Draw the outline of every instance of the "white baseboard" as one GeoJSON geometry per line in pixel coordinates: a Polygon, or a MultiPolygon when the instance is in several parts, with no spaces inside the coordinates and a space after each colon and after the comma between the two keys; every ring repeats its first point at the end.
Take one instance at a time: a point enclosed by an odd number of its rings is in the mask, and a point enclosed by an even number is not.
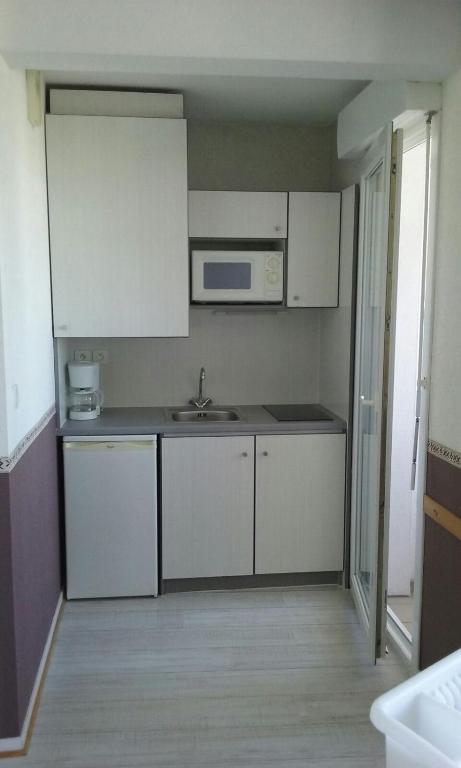
{"type": "Polygon", "coordinates": [[[22,751],[25,747],[34,709],[51,648],[54,634],[59,617],[63,601],[62,591],[59,596],[42,655],[36,676],[27,711],[25,716],[20,735],[16,737],[0,739],[0,757],[2,753],[22,751]]]}

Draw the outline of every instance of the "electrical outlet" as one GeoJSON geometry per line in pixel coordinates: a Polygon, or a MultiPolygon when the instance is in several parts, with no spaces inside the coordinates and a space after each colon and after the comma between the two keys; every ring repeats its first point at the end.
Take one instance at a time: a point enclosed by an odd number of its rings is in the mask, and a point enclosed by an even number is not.
{"type": "Polygon", "coordinates": [[[74,360],[80,362],[91,362],[93,359],[91,350],[75,350],[74,353],[74,360]]]}
{"type": "Polygon", "coordinates": [[[107,363],[109,358],[107,350],[94,350],[92,354],[92,359],[94,362],[103,363],[107,363]]]}

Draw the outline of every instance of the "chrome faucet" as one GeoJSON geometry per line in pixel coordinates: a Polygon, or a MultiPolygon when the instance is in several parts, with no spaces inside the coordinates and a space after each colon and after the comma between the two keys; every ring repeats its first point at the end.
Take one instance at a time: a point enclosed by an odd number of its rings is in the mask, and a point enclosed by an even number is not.
{"type": "Polygon", "coordinates": [[[212,399],[209,397],[203,397],[203,388],[206,377],[205,368],[201,367],[200,371],[199,380],[199,390],[197,398],[193,398],[188,402],[201,410],[205,408],[212,403],[212,399]]]}

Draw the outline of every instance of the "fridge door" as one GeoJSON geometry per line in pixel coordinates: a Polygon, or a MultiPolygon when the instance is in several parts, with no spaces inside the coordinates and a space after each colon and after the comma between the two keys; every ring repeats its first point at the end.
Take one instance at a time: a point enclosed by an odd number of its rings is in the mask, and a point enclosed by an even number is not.
{"type": "Polygon", "coordinates": [[[65,509],[67,570],[67,598],[84,598],[158,595],[157,542],[157,509],[156,438],[149,436],[92,438],[64,440],[65,509]]]}

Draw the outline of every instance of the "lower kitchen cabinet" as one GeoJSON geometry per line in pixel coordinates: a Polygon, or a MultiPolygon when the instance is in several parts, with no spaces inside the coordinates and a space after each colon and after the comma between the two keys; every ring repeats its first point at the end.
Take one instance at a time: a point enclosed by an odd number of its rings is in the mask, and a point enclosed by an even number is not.
{"type": "Polygon", "coordinates": [[[255,570],[256,574],[307,572],[341,571],[343,566],[345,454],[345,434],[317,434],[313,435],[291,435],[261,436],[256,438],[256,503],[255,526],[255,570]]]}
{"type": "Polygon", "coordinates": [[[189,437],[165,438],[162,442],[162,574],[164,579],[174,579],[244,575],[253,574],[254,506],[254,436],[220,436],[216,437],[189,437]]]}

